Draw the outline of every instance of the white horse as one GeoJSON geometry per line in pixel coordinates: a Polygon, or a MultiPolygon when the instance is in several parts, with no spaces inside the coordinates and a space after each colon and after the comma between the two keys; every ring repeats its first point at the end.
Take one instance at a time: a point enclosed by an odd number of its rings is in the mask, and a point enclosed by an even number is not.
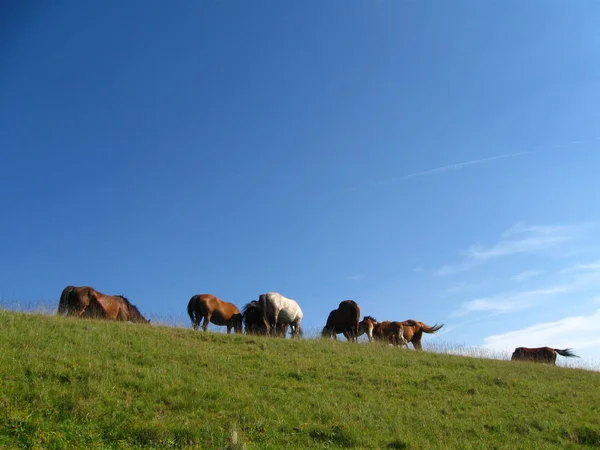
{"type": "Polygon", "coordinates": [[[286,325],[290,325],[292,338],[297,337],[302,335],[301,321],[303,317],[303,312],[296,301],[285,297],[278,293],[274,292],[268,292],[259,296],[258,302],[263,313],[264,322],[269,334],[275,334],[277,324],[286,325]]]}

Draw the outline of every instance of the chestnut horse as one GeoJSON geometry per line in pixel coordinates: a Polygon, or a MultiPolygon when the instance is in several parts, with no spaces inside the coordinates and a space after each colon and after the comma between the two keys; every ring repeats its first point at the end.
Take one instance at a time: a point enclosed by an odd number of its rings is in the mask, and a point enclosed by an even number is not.
{"type": "Polygon", "coordinates": [[[573,353],[571,349],[557,349],[546,347],[535,348],[517,347],[511,356],[511,360],[516,360],[537,362],[555,365],[556,363],[557,354],[566,357],[580,357],[573,353]]]}
{"type": "Polygon", "coordinates": [[[375,340],[380,341],[388,340],[394,347],[401,346],[399,347],[406,346],[408,349],[408,343],[404,336],[403,324],[400,322],[383,321],[374,323],[374,325],[372,333],[375,340]]]}
{"type": "Polygon", "coordinates": [[[403,327],[403,335],[407,342],[412,343],[414,350],[422,350],[421,340],[424,333],[432,334],[436,332],[444,326],[444,324],[436,325],[432,326],[428,326],[422,322],[417,321],[413,320],[406,320],[401,323],[403,327]]]}
{"type": "Polygon", "coordinates": [[[207,331],[208,323],[211,322],[216,325],[223,326],[227,326],[227,333],[230,334],[232,327],[236,333],[242,333],[242,315],[236,306],[231,303],[222,301],[212,294],[201,294],[192,296],[188,304],[187,310],[193,326],[194,330],[197,330],[203,317],[204,319],[202,326],[203,331],[207,331]]]}
{"type": "Polygon", "coordinates": [[[354,300],[345,300],[340,303],[337,309],[331,311],[329,315],[325,326],[322,331],[322,337],[333,338],[337,340],[336,334],[343,333],[343,334],[349,342],[357,342],[358,331],[360,319],[360,307],[354,300]]]}
{"type": "Polygon", "coordinates": [[[81,318],[104,318],[109,320],[130,321],[136,323],[144,323],[149,324],[151,320],[146,320],[135,306],[128,299],[121,295],[116,296],[104,294],[88,286],[74,287],[76,286],[67,286],[63,291],[60,299],[57,314],[62,315],[66,312],[69,315],[74,315],[81,318]]]}
{"type": "Polygon", "coordinates": [[[367,335],[369,342],[373,342],[373,332],[374,326],[379,322],[371,316],[365,316],[361,322],[360,320],[357,334],[357,338],[364,334],[368,334],[367,335]]]}

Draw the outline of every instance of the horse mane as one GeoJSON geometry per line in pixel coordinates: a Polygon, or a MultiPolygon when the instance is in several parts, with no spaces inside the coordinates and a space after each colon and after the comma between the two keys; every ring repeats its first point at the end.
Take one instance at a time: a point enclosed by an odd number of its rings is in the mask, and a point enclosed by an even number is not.
{"type": "Polygon", "coordinates": [[[126,304],[130,311],[134,313],[138,316],[146,320],[143,316],[139,310],[136,305],[132,304],[125,296],[121,295],[117,295],[117,297],[120,297],[126,304]]]}
{"type": "Polygon", "coordinates": [[[134,310],[139,314],[140,314],[139,310],[138,309],[135,305],[130,302],[130,300],[123,295],[117,295],[117,297],[120,297],[125,303],[128,307],[134,310]]]}
{"type": "Polygon", "coordinates": [[[375,323],[376,322],[378,322],[374,317],[370,316],[364,316],[363,319],[363,321],[370,320],[375,323]]]}

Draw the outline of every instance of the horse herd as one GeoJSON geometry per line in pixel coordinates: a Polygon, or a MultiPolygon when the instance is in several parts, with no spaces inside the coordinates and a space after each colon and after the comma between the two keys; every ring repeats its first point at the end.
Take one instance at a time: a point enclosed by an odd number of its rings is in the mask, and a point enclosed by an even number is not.
{"type": "MultiPolygon", "coordinates": [[[[301,324],[303,316],[302,310],[297,302],[276,292],[269,292],[248,303],[240,310],[232,303],[226,302],[211,294],[201,294],[192,296],[188,303],[187,310],[194,330],[198,330],[202,321],[202,330],[206,331],[209,323],[219,326],[226,326],[228,335],[233,330],[237,333],[282,337],[286,336],[289,330],[292,338],[299,338],[303,334],[301,324]]],[[[325,325],[321,332],[321,337],[337,339],[336,334],[342,334],[350,342],[357,342],[359,337],[365,334],[370,342],[375,341],[386,342],[394,346],[407,347],[410,342],[415,350],[422,350],[421,340],[423,333],[436,333],[444,324],[430,326],[414,320],[380,322],[371,316],[365,316],[361,322],[361,307],[353,300],[343,300],[329,315],[325,325]]],[[[150,323],[128,299],[121,295],[106,295],[88,286],[71,286],[64,287],[60,299],[57,314],[75,316],[81,318],[101,318],[109,320],[128,321],[136,323],[150,323]]],[[[562,350],[545,347],[535,348],[517,347],[510,359],[555,364],[557,354],[567,357],[578,357],[569,349],[562,350]]]]}

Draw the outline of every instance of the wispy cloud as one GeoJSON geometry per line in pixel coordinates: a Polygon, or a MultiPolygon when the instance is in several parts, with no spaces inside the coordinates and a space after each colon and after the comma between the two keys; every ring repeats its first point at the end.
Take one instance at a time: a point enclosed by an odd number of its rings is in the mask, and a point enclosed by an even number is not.
{"type": "Polygon", "coordinates": [[[451,265],[446,265],[436,270],[435,274],[439,276],[446,276],[451,275],[469,270],[478,264],[474,262],[466,262],[461,264],[451,265]]]}
{"type": "Polygon", "coordinates": [[[593,271],[600,270],[600,260],[585,264],[580,264],[570,267],[563,269],[557,273],[561,274],[577,273],[593,271]]]}
{"type": "Polygon", "coordinates": [[[555,245],[559,243],[575,239],[579,226],[529,226],[519,223],[504,232],[500,241],[492,245],[487,247],[476,244],[471,246],[466,253],[470,259],[482,261],[514,254],[519,253],[532,253],[555,245]]]}
{"type": "Polygon", "coordinates": [[[561,295],[587,291],[600,288],[600,264],[578,265],[562,270],[557,274],[571,274],[563,278],[562,282],[553,285],[531,290],[507,292],[468,301],[462,304],[459,309],[452,313],[449,317],[460,317],[475,313],[504,314],[527,309],[542,303],[550,298],[561,295]],[[585,266],[585,269],[574,270],[585,266]]]}
{"type": "Polygon", "coordinates": [[[539,270],[527,270],[511,277],[511,281],[522,282],[541,275],[545,273],[544,272],[539,270]]]}
{"type": "Polygon", "coordinates": [[[451,287],[447,288],[441,295],[445,297],[448,297],[460,294],[480,288],[486,284],[486,281],[475,283],[460,283],[451,287]]]}
{"type": "Polygon", "coordinates": [[[436,174],[444,172],[462,169],[466,167],[482,164],[493,161],[533,153],[530,151],[525,151],[523,152],[511,153],[485,158],[467,161],[439,167],[418,172],[407,174],[402,176],[380,181],[376,184],[381,185],[394,183],[412,178],[436,174]]]}
{"type": "Polygon", "coordinates": [[[501,294],[490,297],[479,298],[466,302],[456,311],[449,316],[451,317],[461,317],[476,312],[484,312],[496,314],[503,314],[517,311],[527,309],[547,297],[568,292],[572,290],[572,286],[568,285],[559,285],[547,288],[518,292],[501,294]]]}
{"type": "Polygon", "coordinates": [[[555,348],[571,348],[580,349],[596,347],[600,347],[600,328],[598,324],[600,320],[600,308],[590,315],[567,317],[557,321],[536,324],[523,329],[486,337],[484,347],[497,350],[513,349],[520,346],[533,347],[549,346],[555,348]]]}
{"type": "Polygon", "coordinates": [[[359,273],[359,274],[350,275],[345,277],[346,280],[351,281],[359,281],[364,279],[368,276],[367,275],[363,273],[359,273]]]}
{"type": "Polygon", "coordinates": [[[468,270],[489,260],[521,253],[534,253],[554,247],[560,244],[578,239],[584,231],[590,228],[591,224],[579,224],[552,226],[529,226],[522,223],[518,223],[503,233],[499,241],[494,244],[487,246],[475,244],[462,253],[466,256],[467,261],[453,265],[446,265],[437,270],[436,274],[440,276],[450,275],[468,270]]]}

